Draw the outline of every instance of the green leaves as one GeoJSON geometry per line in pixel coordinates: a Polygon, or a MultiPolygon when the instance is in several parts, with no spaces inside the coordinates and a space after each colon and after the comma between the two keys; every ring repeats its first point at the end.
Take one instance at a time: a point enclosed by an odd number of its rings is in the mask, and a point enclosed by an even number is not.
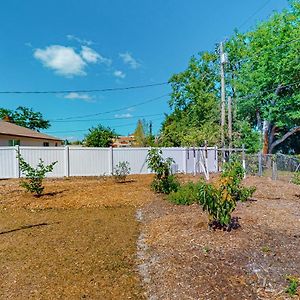
{"type": "Polygon", "coordinates": [[[101,125],[96,126],[98,127],[93,127],[89,129],[89,133],[85,136],[84,142],[85,146],[90,147],[109,147],[111,146],[113,142],[113,138],[117,137],[116,136],[116,133],[111,129],[109,127],[105,127],[101,125]]]}
{"type": "Polygon", "coordinates": [[[157,148],[153,148],[148,151],[147,160],[148,166],[154,173],[155,171],[155,176],[153,181],[151,185],[152,188],[155,192],[160,193],[168,194],[173,191],[177,191],[179,184],[175,176],[176,175],[171,174],[171,166],[174,162],[173,158],[168,158],[164,159],[162,155],[162,150],[157,148]]]}
{"type": "Polygon", "coordinates": [[[32,109],[21,106],[15,110],[15,111],[2,108],[0,108],[0,119],[3,119],[6,115],[10,118],[12,122],[20,126],[22,126],[30,129],[39,131],[41,129],[48,129],[50,126],[50,122],[47,120],[45,120],[40,112],[34,112],[32,109]]]}
{"type": "Polygon", "coordinates": [[[25,176],[26,180],[21,180],[20,182],[20,186],[24,188],[29,192],[34,194],[35,196],[39,197],[42,195],[44,188],[42,184],[45,177],[46,173],[54,171],[53,170],[54,166],[57,162],[57,161],[52,163],[48,165],[44,165],[44,163],[42,159],[40,159],[38,164],[36,168],[32,167],[29,163],[26,162],[22,156],[18,153],[17,158],[18,156],[20,169],[25,176]]]}

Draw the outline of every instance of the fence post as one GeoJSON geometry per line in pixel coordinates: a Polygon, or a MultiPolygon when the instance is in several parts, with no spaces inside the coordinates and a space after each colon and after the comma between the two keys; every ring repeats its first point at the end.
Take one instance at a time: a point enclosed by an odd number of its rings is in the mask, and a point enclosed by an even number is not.
{"type": "Polygon", "coordinates": [[[110,146],[109,149],[109,159],[108,157],[109,161],[109,175],[113,175],[113,147],[110,146]]]}
{"type": "Polygon", "coordinates": [[[15,148],[16,155],[15,158],[15,172],[16,178],[20,178],[20,168],[19,159],[18,155],[20,154],[20,149],[19,145],[16,145],[15,148]]]}
{"type": "Polygon", "coordinates": [[[244,178],[246,178],[246,167],[245,152],[245,147],[243,143],[242,148],[242,164],[244,171],[244,178]]]}
{"type": "Polygon", "coordinates": [[[69,150],[69,146],[65,146],[64,149],[64,170],[65,168],[64,173],[65,177],[69,177],[70,175],[70,167],[69,150]]]}
{"type": "Polygon", "coordinates": [[[276,162],[277,158],[276,155],[273,155],[272,158],[272,180],[277,180],[278,175],[277,172],[277,160],[276,162]]]}
{"type": "Polygon", "coordinates": [[[214,148],[214,160],[215,168],[215,172],[218,172],[219,171],[218,162],[218,148],[216,145],[214,148]]]}
{"type": "Polygon", "coordinates": [[[187,148],[183,148],[183,170],[184,174],[187,174],[187,148]]]}
{"type": "Polygon", "coordinates": [[[263,172],[262,171],[262,155],[261,150],[258,155],[258,176],[259,176],[261,177],[263,172]]]}

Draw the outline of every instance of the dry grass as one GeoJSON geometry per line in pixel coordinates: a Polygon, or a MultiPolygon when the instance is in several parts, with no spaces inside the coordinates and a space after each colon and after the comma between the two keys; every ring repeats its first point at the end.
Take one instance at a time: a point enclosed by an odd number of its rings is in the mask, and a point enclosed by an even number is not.
{"type": "Polygon", "coordinates": [[[0,182],[1,187],[0,200],[0,299],[143,299],[143,293],[138,275],[136,271],[136,242],[139,231],[137,222],[135,218],[136,207],[152,199],[153,195],[149,189],[150,177],[136,177],[132,176],[127,184],[116,184],[112,180],[103,178],[81,178],[50,180],[46,181],[45,197],[36,198],[24,192],[18,185],[18,180],[4,180],[0,182]]]}

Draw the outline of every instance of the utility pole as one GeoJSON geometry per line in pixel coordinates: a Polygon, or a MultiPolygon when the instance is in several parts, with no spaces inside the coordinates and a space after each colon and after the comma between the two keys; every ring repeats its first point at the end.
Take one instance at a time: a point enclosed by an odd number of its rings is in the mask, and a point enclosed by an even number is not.
{"type": "Polygon", "coordinates": [[[226,103],[225,96],[226,98],[225,91],[225,73],[224,68],[227,60],[226,57],[225,52],[224,54],[223,42],[221,42],[220,45],[220,64],[221,84],[221,147],[224,148],[225,144],[225,135],[224,131],[225,123],[225,101],[226,103]]]}
{"type": "Polygon", "coordinates": [[[150,121],[149,126],[149,131],[151,137],[152,135],[152,121],[150,121]]]}
{"type": "Polygon", "coordinates": [[[223,42],[221,42],[220,45],[220,65],[221,85],[221,141],[222,155],[223,161],[224,163],[226,159],[225,154],[225,149],[224,151],[225,145],[225,134],[224,130],[225,124],[225,109],[226,101],[225,96],[226,98],[225,83],[225,65],[227,62],[227,57],[225,53],[224,52],[223,42]]]}
{"type": "Polygon", "coordinates": [[[232,147],[232,100],[231,96],[228,96],[228,132],[229,146],[230,150],[232,147]]]}

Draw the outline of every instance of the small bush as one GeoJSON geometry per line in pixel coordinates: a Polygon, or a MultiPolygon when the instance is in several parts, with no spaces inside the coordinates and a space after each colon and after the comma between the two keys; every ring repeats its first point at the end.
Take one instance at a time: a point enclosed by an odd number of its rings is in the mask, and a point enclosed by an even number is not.
{"type": "Polygon", "coordinates": [[[151,187],[155,192],[160,193],[168,194],[174,191],[178,191],[179,183],[175,175],[171,174],[171,166],[174,161],[172,158],[163,159],[162,154],[162,150],[160,149],[154,148],[149,150],[147,158],[148,167],[155,173],[155,177],[152,183],[151,182],[151,187]]]}
{"type": "Polygon", "coordinates": [[[42,159],[40,159],[38,164],[36,168],[33,167],[28,164],[19,153],[18,156],[20,169],[25,176],[25,181],[23,178],[20,182],[20,186],[24,188],[29,192],[33,194],[38,197],[42,195],[44,188],[43,184],[43,180],[45,177],[46,173],[54,171],[53,170],[54,166],[57,162],[57,161],[52,163],[48,165],[44,165],[44,163],[42,159]]]}
{"type": "Polygon", "coordinates": [[[300,173],[298,170],[296,173],[295,171],[292,177],[292,181],[291,179],[292,183],[293,183],[297,185],[300,185],[300,173]]]}
{"type": "Polygon", "coordinates": [[[198,202],[199,194],[199,184],[197,183],[195,184],[191,182],[188,182],[180,187],[176,192],[172,192],[168,197],[169,201],[178,205],[190,205],[198,202]]]}
{"type": "Polygon", "coordinates": [[[130,170],[131,170],[129,166],[129,162],[127,161],[124,161],[120,162],[115,166],[113,176],[116,182],[124,182],[126,181],[126,177],[130,174],[130,170]]]}

